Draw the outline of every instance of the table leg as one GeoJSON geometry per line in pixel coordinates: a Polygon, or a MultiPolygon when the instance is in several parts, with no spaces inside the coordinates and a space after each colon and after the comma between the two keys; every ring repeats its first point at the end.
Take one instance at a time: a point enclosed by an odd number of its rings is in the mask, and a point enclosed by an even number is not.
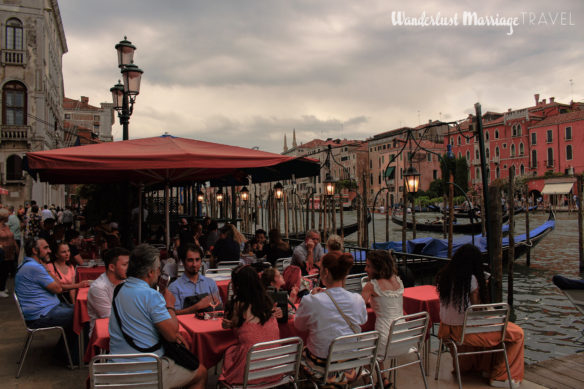
{"type": "Polygon", "coordinates": [[[426,376],[429,376],[429,366],[431,342],[431,337],[427,336],[425,341],[424,348],[424,356],[423,354],[424,362],[424,367],[426,376]]]}
{"type": "Polygon", "coordinates": [[[79,352],[79,367],[81,368],[85,367],[84,360],[84,334],[85,326],[83,325],[80,332],[78,336],[79,352]]]}

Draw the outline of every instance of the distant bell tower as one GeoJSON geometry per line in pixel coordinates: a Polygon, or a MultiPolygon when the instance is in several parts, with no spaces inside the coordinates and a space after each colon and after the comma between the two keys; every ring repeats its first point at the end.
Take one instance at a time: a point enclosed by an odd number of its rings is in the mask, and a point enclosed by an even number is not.
{"type": "Polygon", "coordinates": [[[284,134],[284,142],[283,151],[286,152],[288,151],[287,143],[286,134],[284,134]]]}
{"type": "Polygon", "coordinates": [[[292,147],[295,148],[297,147],[297,143],[296,139],[295,128],[293,130],[293,136],[292,147]]]}

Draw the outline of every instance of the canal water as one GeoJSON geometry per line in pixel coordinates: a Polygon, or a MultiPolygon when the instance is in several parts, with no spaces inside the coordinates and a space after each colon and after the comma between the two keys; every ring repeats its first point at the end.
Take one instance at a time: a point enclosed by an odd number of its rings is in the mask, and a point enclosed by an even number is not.
{"type": "MultiPolygon", "coordinates": [[[[560,357],[584,351],[584,316],[577,311],[568,300],[551,281],[553,275],[560,274],[573,278],[580,278],[578,251],[578,232],[577,217],[575,213],[557,213],[556,218],[556,228],[532,250],[530,267],[526,265],[525,256],[516,260],[514,268],[514,303],[512,320],[523,328],[525,335],[525,363],[533,363],[552,358],[560,357]]],[[[385,222],[385,215],[375,214],[375,233],[377,242],[386,241],[385,222]]],[[[530,214],[530,228],[533,229],[547,220],[549,214],[537,212],[530,214]]],[[[389,240],[401,240],[401,227],[389,220],[389,240]]],[[[525,214],[516,215],[516,234],[525,233],[525,214]]],[[[416,214],[418,220],[434,220],[437,214],[423,214],[416,214]]],[[[344,216],[345,224],[353,223],[355,219],[354,212],[346,212],[344,216]]],[[[442,239],[441,233],[418,232],[417,237],[431,236],[442,239]]],[[[505,268],[504,281],[504,301],[507,301],[507,276],[505,268]]],[[[357,242],[357,233],[345,237],[346,242],[357,242]]],[[[370,246],[373,240],[373,226],[369,223],[370,246]]],[[[412,239],[412,232],[408,230],[407,238],[412,239]]]]}

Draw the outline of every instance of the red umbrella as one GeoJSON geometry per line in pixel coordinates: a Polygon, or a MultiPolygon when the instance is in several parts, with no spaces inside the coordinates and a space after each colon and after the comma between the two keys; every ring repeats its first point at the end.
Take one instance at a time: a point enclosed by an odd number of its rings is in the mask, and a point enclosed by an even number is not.
{"type": "Polygon", "coordinates": [[[302,157],[292,157],[256,150],[165,135],[165,136],[97,144],[27,153],[27,170],[44,181],[54,184],[77,183],[99,183],[128,182],[146,184],[161,183],[200,182],[225,177],[240,180],[251,174],[253,182],[265,182],[291,178],[293,174],[297,178],[319,175],[319,166],[318,161],[302,157]]]}
{"type": "Polygon", "coordinates": [[[9,193],[9,191],[8,190],[4,188],[0,188],[0,195],[8,195],[9,193]]]}

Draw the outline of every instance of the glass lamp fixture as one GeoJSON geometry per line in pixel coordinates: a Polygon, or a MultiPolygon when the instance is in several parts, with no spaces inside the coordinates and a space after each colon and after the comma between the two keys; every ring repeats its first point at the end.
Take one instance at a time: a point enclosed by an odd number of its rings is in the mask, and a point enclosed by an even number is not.
{"type": "Polygon", "coordinates": [[[144,72],[132,63],[125,66],[122,70],[123,81],[124,91],[130,95],[134,96],[139,94],[141,77],[144,72]]]}
{"type": "Polygon", "coordinates": [[[204,193],[202,191],[198,191],[197,196],[197,201],[201,203],[204,201],[204,193]]]}
{"type": "Polygon", "coordinates": [[[112,107],[116,110],[121,110],[123,106],[123,101],[124,87],[119,80],[118,83],[111,88],[110,87],[110,91],[112,94],[112,99],[114,107],[112,107]]]}
{"type": "Polygon", "coordinates": [[[327,173],[325,180],[323,181],[324,185],[324,191],[326,196],[334,196],[335,192],[335,182],[332,178],[330,174],[331,173],[327,173]]]}
{"type": "Polygon", "coordinates": [[[115,47],[118,53],[118,65],[120,68],[127,65],[131,64],[133,60],[134,50],[135,52],[136,48],[131,42],[127,40],[127,37],[124,37],[124,40],[120,41],[115,47]]]}
{"type": "Polygon", "coordinates": [[[222,189],[219,189],[216,194],[216,199],[218,202],[222,202],[223,200],[223,196],[224,196],[221,190],[222,189]]]}
{"type": "Polygon", "coordinates": [[[410,166],[406,171],[404,174],[404,178],[407,192],[411,194],[417,193],[418,189],[419,189],[420,175],[417,171],[413,166],[410,166]]]}
{"type": "Polygon", "coordinates": [[[244,186],[241,190],[240,193],[242,202],[243,201],[247,201],[249,198],[249,190],[244,186]]]}
{"type": "Polygon", "coordinates": [[[279,181],[278,183],[274,185],[274,194],[277,200],[281,200],[283,196],[283,187],[281,183],[279,181]]]}

